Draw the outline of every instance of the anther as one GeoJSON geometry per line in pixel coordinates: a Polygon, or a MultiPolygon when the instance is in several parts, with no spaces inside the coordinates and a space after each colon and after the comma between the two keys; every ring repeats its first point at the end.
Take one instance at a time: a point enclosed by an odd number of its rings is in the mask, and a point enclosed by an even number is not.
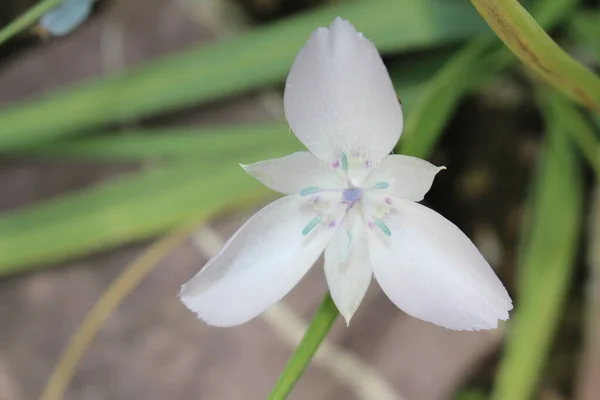
{"type": "Polygon", "coordinates": [[[375,183],[373,186],[374,189],[386,189],[389,187],[389,183],[385,181],[382,181],[375,183]]]}
{"type": "Polygon", "coordinates": [[[320,216],[316,216],[318,217],[313,218],[303,229],[301,232],[303,236],[305,236],[309,234],[315,227],[321,223],[322,219],[320,216]]]}
{"type": "Polygon", "coordinates": [[[391,232],[390,230],[380,218],[374,218],[373,221],[378,228],[387,236],[391,236],[391,232]]]}
{"type": "Polygon", "coordinates": [[[347,172],[348,170],[348,161],[346,153],[342,153],[341,156],[340,160],[341,162],[341,167],[344,172],[347,172]]]}
{"type": "Polygon", "coordinates": [[[320,188],[316,186],[310,186],[301,190],[300,193],[301,196],[306,196],[312,194],[318,193],[320,190],[320,188]]]}

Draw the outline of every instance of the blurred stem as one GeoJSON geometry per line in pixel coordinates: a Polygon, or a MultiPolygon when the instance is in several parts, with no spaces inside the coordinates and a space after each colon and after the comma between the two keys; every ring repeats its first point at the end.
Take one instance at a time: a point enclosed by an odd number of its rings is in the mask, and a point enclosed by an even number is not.
{"type": "Polygon", "coordinates": [[[523,62],[550,84],[560,91],[586,107],[600,113],[600,79],[591,71],[564,52],[538,24],[534,18],[521,6],[517,0],[471,0],[476,9],[511,51],[523,62]]]}
{"type": "Polygon", "coordinates": [[[268,398],[268,400],[282,400],[286,398],[306,368],[335,321],[339,313],[329,293],[327,293],[314,316],[301,342],[288,362],[268,398]]]}
{"type": "Polygon", "coordinates": [[[29,9],[23,14],[14,20],[1,30],[0,31],[0,45],[5,42],[13,36],[23,31],[38,21],[46,12],[62,3],[62,0],[42,0],[34,6],[29,9]]]}

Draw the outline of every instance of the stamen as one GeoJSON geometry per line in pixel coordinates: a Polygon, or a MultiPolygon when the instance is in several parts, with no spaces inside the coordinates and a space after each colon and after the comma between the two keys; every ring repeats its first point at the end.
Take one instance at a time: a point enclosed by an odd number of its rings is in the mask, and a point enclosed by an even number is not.
{"type": "Polygon", "coordinates": [[[391,236],[391,232],[390,230],[380,218],[374,218],[373,221],[378,228],[387,236],[391,236]]]}
{"type": "Polygon", "coordinates": [[[305,196],[312,194],[318,193],[320,190],[320,188],[316,186],[310,186],[305,188],[300,191],[300,195],[304,197],[305,196]]]}
{"type": "Polygon", "coordinates": [[[343,171],[346,172],[348,171],[348,161],[346,153],[343,153],[342,152],[340,162],[341,160],[341,166],[343,171]]]}
{"type": "Polygon", "coordinates": [[[320,216],[316,216],[318,217],[313,218],[303,229],[301,232],[303,236],[305,236],[309,234],[315,227],[321,223],[322,219],[320,216]]]}
{"type": "Polygon", "coordinates": [[[373,186],[374,189],[386,189],[389,187],[389,183],[385,181],[382,181],[375,183],[373,186]]]}

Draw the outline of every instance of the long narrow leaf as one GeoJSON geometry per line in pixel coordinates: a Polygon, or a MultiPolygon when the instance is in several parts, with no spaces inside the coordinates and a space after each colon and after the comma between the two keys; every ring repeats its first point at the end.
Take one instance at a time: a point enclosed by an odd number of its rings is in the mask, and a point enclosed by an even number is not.
{"type": "MultiPolygon", "coordinates": [[[[90,137],[81,137],[69,138],[33,147],[8,152],[8,154],[46,158],[104,159],[113,160],[134,160],[158,158],[172,158],[199,157],[206,153],[251,154],[267,145],[272,146],[279,146],[282,155],[292,151],[301,149],[299,142],[291,132],[286,122],[274,122],[270,123],[216,128],[179,129],[175,128],[140,131],[126,131],[115,134],[101,134],[90,137]]],[[[431,74],[436,72],[446,61],[438,55],[421,61],[409,63],[392,72],[394,83],[402,100],[404,112],[408,114],[431,74]]]]}
{"type": "Polygon", "coordinates": [[[492,400],[533,399],[560,317],[572,274],[580,228],[582,205],[582,182],[574,152],[564,127],[556,123],[552,115],[546,115],[548,138],[542,162],[537,175],[534,194],[530,206],[530,222],[523,234],[519,265],[517,306],[512,318],[512,331],[498,372],[492,400]]]}

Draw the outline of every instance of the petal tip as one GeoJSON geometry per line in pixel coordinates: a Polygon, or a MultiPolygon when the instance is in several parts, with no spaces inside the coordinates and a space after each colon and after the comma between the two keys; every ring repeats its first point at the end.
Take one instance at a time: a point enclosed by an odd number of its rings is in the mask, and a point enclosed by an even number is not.
{"type": "Polygon", "coordinates": [[[353,314],[341,313],[344,319],[347,328],[348,327],[349,327],[351,319],[353,314]]]}

